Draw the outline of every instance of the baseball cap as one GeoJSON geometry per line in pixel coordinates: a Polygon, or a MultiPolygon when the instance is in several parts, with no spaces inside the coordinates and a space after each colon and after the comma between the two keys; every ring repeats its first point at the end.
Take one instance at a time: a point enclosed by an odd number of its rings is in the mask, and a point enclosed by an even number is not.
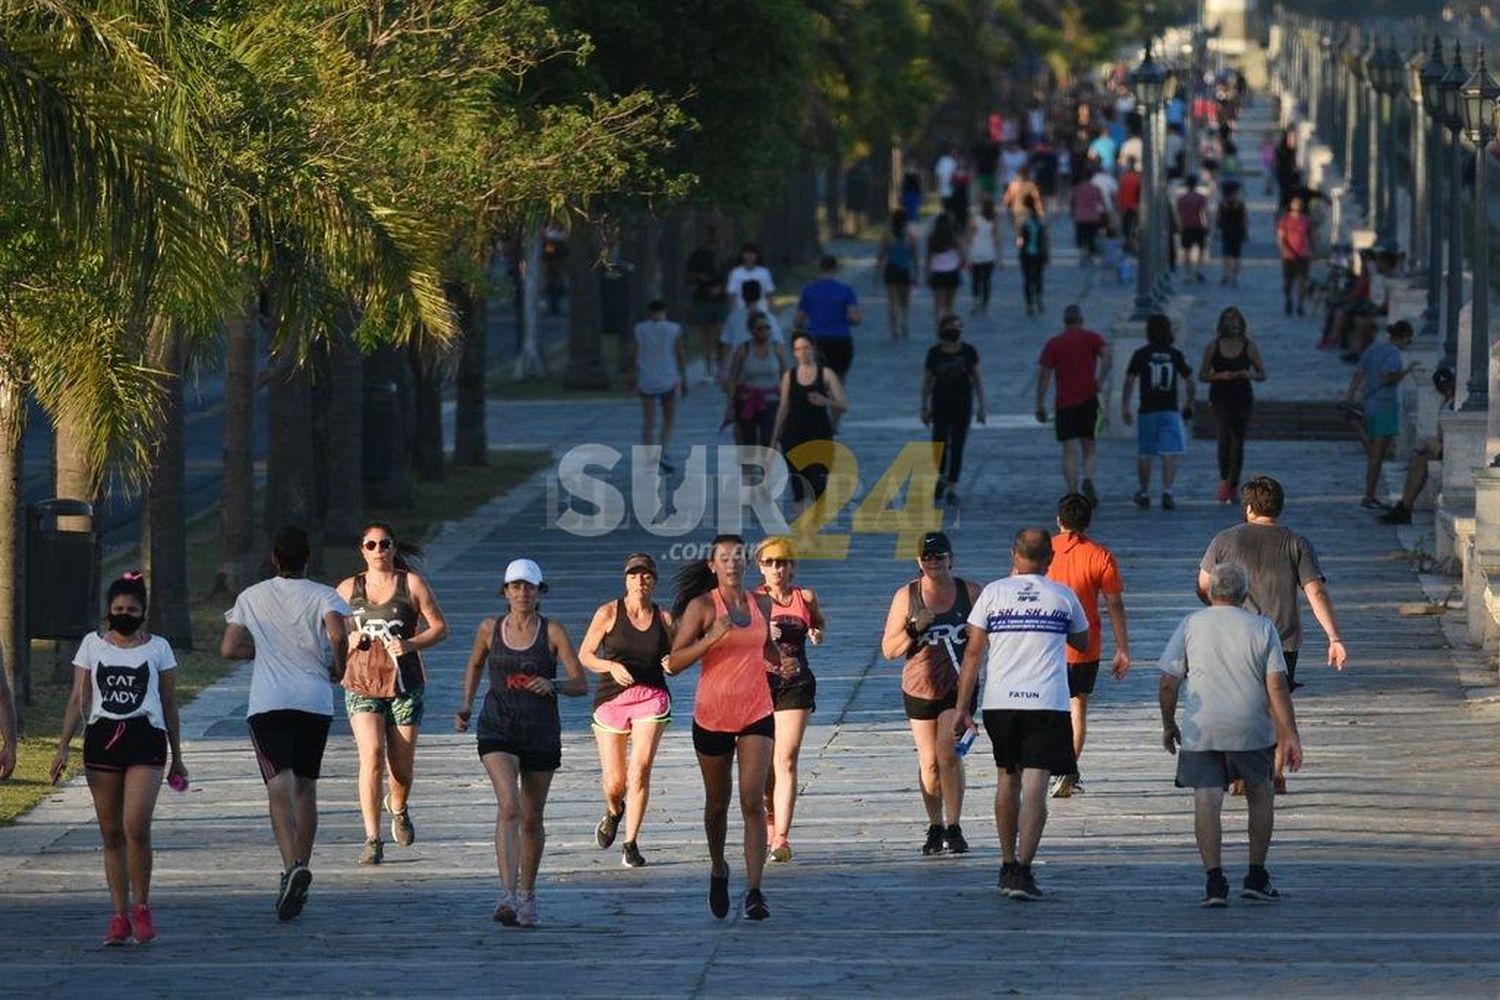
{"type": "Polygon", "coordinates": [[[627,556],[624,565],[624,573],[628,575],[634,572],[647,572],[654,576],[659,576],[656,562],[649,554],[642,552],[636,552],[627,556]]]}
{"type": "Polygon", "coordinates": [[[770,536],[761,542],[756,552],[757,561],[772,559],[787,560],[795,560],[795,553],[790,540],[783,536],[770,536]]]}
{"type": "Polygon", "coordinates": [[[541,589],[545,589],[545,583],[541,568],[535,561],[525,558],[512,560],[508,565],[504,575],[504,584],[509,584],[515,582],[527,582],[541,589]]]}
{"type": "Polygon", "coordinates": [[[919,558],[952,553],[951,542],[944,532],[937,531],[925,533],[919,543],[918,552],[919,558]]]}

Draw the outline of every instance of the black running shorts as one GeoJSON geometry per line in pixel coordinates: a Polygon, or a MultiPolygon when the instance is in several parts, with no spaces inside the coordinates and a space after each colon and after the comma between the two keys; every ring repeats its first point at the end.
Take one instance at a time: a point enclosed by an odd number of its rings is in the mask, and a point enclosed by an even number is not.
{"type": "Polygon", "coordinates": [[[283,709],[257,713],[247,720],[263,781],[268,782],[282,772],[289,770],[299,777],[315,780],[319,778],[331,720],[330,716],[296,710],[283,709]]]}

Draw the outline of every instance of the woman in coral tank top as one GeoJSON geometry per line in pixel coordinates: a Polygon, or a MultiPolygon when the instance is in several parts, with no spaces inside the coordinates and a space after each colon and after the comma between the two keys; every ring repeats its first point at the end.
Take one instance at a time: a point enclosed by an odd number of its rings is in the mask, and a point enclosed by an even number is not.
{"type": "Polygon", "coordinates": [[[728,811],[733,783],[733,764],[738,759],[747,889],[743,900],[744,916],[754,921],[770,915],[760,887],[766,852],[766,822],[763,796],[774,740],[774,709],[767,674],[778,670],[788,677],[799,667],[795,658],[784,664],[769,635],[770,597],[745,589],[746,552],[742,537],[721,534],[713,540],[709,561],[685,565],[677,574],[674,615],[680,621],[666,672],[676,675],[701,660],[701,673],[694,701],[693,738],[705,787],[705,827],[711,859],[709,906],[715,917],[724,918],[729,910],[728,867],[724,857],[728,811]]]}

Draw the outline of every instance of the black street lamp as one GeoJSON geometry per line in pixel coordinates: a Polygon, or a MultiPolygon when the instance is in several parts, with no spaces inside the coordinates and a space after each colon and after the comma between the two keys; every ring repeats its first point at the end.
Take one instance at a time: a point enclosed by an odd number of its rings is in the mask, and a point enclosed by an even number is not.
{"type": "Polygon", "coordinates": [[[1379,182],[1378,192],[1379,198],[1376,204],[1378,241],[1385,247],[1393,247],[1397,241],[1393,135],[1393,101],[1401,86],[1404,68],[1400,58],[1394,49],[1394,41],[1383,46],[1377,43],[1374,59],[1374,71],[1379,113],[1379,157],[1377,163],[1379,182]]]}
{"type": "Polygon", "coordinates": [[[1402,62],[1402,91],[1409,101],[1408,155],[1410,167],[1411,189],[1409,223],[1408,276],[1413,279],[1423,276],[1427,263],[1427,192],[1430,186],[1427,174],[1427,128],[1428,116],[1422,103],[1421,74],[1426,57],[1424,40],[1419,39],[1411,55],[1402,62]]]}
{"type": "Polygon", "coordinates": [[[1449,138],[1449,167],[1447,236],[1448,240],[1443,365],[1456,371],[1459,319],[1463,295],[1463,243],[1462,196],[1464,161],[1461,132],[1463,125],[1459,92],[1469,76],[1462,63],[1461,43],[1455,40],[1452,57],[1438,90],[1442,119],[1449,138]]]}
{"type": "Polygon", "coordinates": [[[1488,385],[1490,376],[1488,307],[1489,291],[1488,243],[1489,225],[1487,198],[1488,148],[1495,135],[1494,124],[1496,102],[1500,87],[1487,71],[1483,47],[1479,47],[1477,68],[1458,91],[1464,134],[1475,146],[1474,195],[1474,235],[1471,307],[1470,369],[1464,410],[1487,409],[1488,385]]]}
{"type": "Polygon", "coordinates": [[[1143,237],[1138,255],[1137,288],[1135,303],[1135,318],[1145,321],[1155,310],[1155,286],[1157,269],[1161,266],[1158,227],[1163,174],[1156,144],[1156,120],[1160,115],[1167,80],[1165,71],[1153,58],[1151,40],[1147,39],[1143,61],[1130,75],[1130,83],[1142,120],[1142,158],[1141,171],[1144,192],[1139,201],[1137,230],[1143,237]]]}

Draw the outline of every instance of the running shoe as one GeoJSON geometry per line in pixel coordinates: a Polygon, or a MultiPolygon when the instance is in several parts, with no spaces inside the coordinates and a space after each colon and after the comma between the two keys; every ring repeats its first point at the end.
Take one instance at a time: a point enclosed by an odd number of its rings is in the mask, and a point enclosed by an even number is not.
{"type": "Polygon", "coordinates": [[[383,860],[383,843],[377,837],[369,837],[365,841],[357,863],[361,865],[380,865],[383,860]]]}
{"type": "Polygon", "coordinates": [[[955,488],[949,487],[946,492],[945,497],[946,503],[950,505],[955,505],[959,502],[959,498],[955,488]]]}
{"type": "Polygon", "coordinates": [[[1378,523],[1390,525],[1410,525],[1412,521],[1412,511],[1399,503],[1375,519],[1378,523]]]}
{"type": "Polygon", "coordinates": [[[1049,783],[1048,793],[1050,798],[1070,798],[1074,793],[1078,784],[1078,774],[1064,774],[1053,777],[1049,783]]]}
{"type": "Polygon", "coordinates": [[[1361,498],[1360,507],[1367,510],[1384,510],[1388,509],[1386,504],[1376,498],[1370,497],[1361,498]]]}
{"type": "Polygon", "coordinates": [[[1085,478],[1082,482],[1082,487],[1081,491],[1089,503],[1091,507],[1097,507],[1099,502],[1097,493],[1091,479],[1085,478]]]}
{"type": "Polygon", "coordinates": [[[616,838],[618,827],[624,815],[623,801],[622,808],[618,814],[606,812],[596,827],[596,843],[600,849],[607,849],[612,845],[616,838]]]}
{"type": "Polygon", "coordinates": [[[782,863],[791,862],[793,855],[788,839],[782,838],[774,843],[770,850],[770,858],[773,862],[782,863]]]}
{"type": "Polygon", "coordinates": [[[1162,510],[1171,511],[1176,509],[1176,504],[1174,496],[1170,491],[1165,491],[1161,496],[1160,504],[1162,510]]]}
{"type": "Polygon", "coordinates": [[[517,914],[514,894],[502,889],[498,900],[492,914],[492,919],[496,922],[509,927],[517,926],[517,914]]]}
{"type": "Polygon", "coordinates": [[[728,914],[730,906],[729,891],[729,873],[726,865],[724,875],[717,875],[710,872],[709,906],[712,913],[717,919],[724,919],[728,914]]]}
{"type": "Polygon", "coordinates": [[[926,840],[921,850],[922,856],[933,856],[943,854],[944,846],[943,838],[944,834],[944,827],[934,824],[928,827],[926,840]]]}
{"type": "Polygon", "coordinates": [[[1227,880],[1223,874],[1222,869],[1216,868],[1207,873],[1205,892],[1200,904],[1206,908],[1226,907],[1229,889],[1227,880]]]}
{"type": "Polygon", "coordinates": [[[1232,502],[1233,496],[1233,490],[1227,483],[1221,482],[1218,488],[1217,495],[1218,502],[1226,504],[1232,502]]]}
{"type": "Polygon", "coordinates": [[[276,910],[279,919],[285,921],[292,920],[302,912],[308,895],[312,874],[306,865],[300,861],[294,863],[292,869],[283,876],[282,891],[278,899],[276,910]]]}
{"type": "Polygon", "coordinates": [[[520,927],[535,927],[538,923],[537,909],[534,891],[520,892],[516,893],[516,924],[520,927]]]}
{"type": "Polygon", "coordinates": [[[109,919],[106,932],[102,940],[103,946],[117,946],[126,944],[130,940],[131,934],[130,922],[124,914],[113,914],[109,919]]]}
{"type": "Polygon", "coordinates": [[[665,475],[673,475],[676,471],[675,466],[664,457],[659,460],[658,466],[661,473],[665,475]]]}
{"type": "Polygon", "coordinates": [[[1013,894],[1016,883],[1018,865],[1014,862],[1003,862],[1001,868],[997,887],[1004,896],[1009,897],[1013,894]]]}
{"type": "Polygon", "coordinates": [[[1279,893],[1272,884],[1268,871],[1263,867],[1252,866],[1242,883],[1241,897],[1258,901],[1273,902],[1279,900],[1279,893]]]}
{"type": "Polygon", "coordinates": [[[963,835],[960,825],[954,824],[946,827],[944,834],[944,842],[947,853],[954,854],[968,854],[970,849],[963,835]]]}
{"type": "Polygon", "coordinates": [[[1023,901],[1033,901],[1040,900],[1044,894],[1035,881],[1031,866],[1022,864],[1018,868],[1014,876],[1013,888],[1010,894],[1010,898],[1023,901]]]}
{"type": "Polygon", "coordinates": [[[746,919],[757,921],[766,919],[769,915],[769,910],[761,890],[757,888],[752,888],[746,892],[743,903],[743,914],[746,919]]]}
{"type": "Polygon", "coordinates": [[[1136,506],[1141,509],[1149,509],[1150,505],[1150,497],[1146,490],[1142,489],[1134,495],[1133,500],[1136,506]]]}
{"type": "Polygon", "coordinates": [[[130,921],[133,938],[136,944],[147,944],[153,941],[157,936],[151,912],[147,905],[137,905],[130,911],[130,921]]]}
{"type": "Polygon", "coordinates": [[[398,813],[391,808],[391,796],[387,795],[384,802],[385,809],[392,814],[391,829],[393,840],[399,845],[405,847],[415,843],[415,830],[409,816],[409,810],[405,808],[398,813]]]}
{"type": "Polygon", "coordinates": [[[622,865],[627,867],[638,868],[646,865],[646,861],[637,847],[636,842],[631,841],[623,843],[622,856],[622,865]]]}

